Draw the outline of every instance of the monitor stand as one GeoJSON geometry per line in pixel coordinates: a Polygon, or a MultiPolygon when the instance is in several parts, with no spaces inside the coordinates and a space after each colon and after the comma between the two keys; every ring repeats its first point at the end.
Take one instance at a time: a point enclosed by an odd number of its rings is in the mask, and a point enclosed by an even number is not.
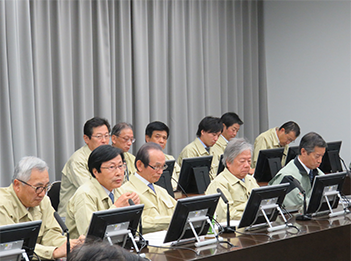
{"type": "Polygon", "coordinates": [[[2,243],[0,245],[0,260],[4,260],[5,261],[10,260],[8,261],[15,260],[21,260],[21,255],[25,261],[29,261],[29,260],[28,256],[25,250],[23,249],[22,248],[24,242],[23,240],[19,240],[17,241],[2,243]],[[11,249],[6,249],[8,245],[11,245],[11,249]]]}
{"type": "MultiPolygon", "coordinates": [[[[196,246],[194,247],[199,247],[203,246],[220,242],[223,239],[219,237],[215,229],[208,216],[201,216],[199,217],[194,217],[187,219],[187,223],[190,227],[195,237],[196,241],[194,245],[196,246]],[[195,222],[200,222],[198,221],[202,222],[200,233],[204,229],[206,222],[210,225],[211,228],[214,233],[215,237],[214,239],[209,239],[202,241],[200,239],[198,234],[197,233],[193,224],[195,222]]],[[[176,246],[185,242],[194,241],[193,239],[186,239],[183,241],[184,240],[179,240],[171,244],[171,246],[176,246]]],[[[180,237],[181,238],[184,234],[187,228],[186,224],[183,229],[183,231],[180,237]]]]}
{"type": "Polygon", "coordinates": [[[335,217],[343,214],[347,214],[350,213],[347,206],[345,206],[345,204],[342,199],[338,190],[334,190],[336,191],[325,191],[323,194],[324,199],[325,199],[329,209],[330,210],[329,217],[335,217]],[[339,202],[341,202],[343,207],[343,210],[341,211],[335,212],[334,213],[329,201],[328,196],[335,196],[339,197],[339,202]]]}
{"type": "Polygon", "coordinates": [[[209,172],[207,167],[203,166],[204,167],[194,167],[193,170],[194,177],[197,189],[198,194],[204,194],[205,191],[210,183],[209,172]]]}
{"type": "Polygon", "coordinates": [[[123,240],[122,247],[124,247],[126,243],[128,237],[130,238],[137,253],[141,252],[140,251],[130,230],[128,229],[122,229],[122,230],[106,232],[105,236],[108,241],[111,244],[109,245],[113,245],[112,239],[110,238],[117,237],[123,237],[123,240]]]}
{"type": "Polygon", "coordinates": [[[287,228],[292,224],[287,223],[287,221],[281,209],[278,204],[274,203],[271,204],[263,205],[260,206],[259,211],[257,211],[256,217],[255,221],[256,220],[259,213],[262,212],[263,215],[266,221],[264,224],[252,225],[245,229],[246,230],[250,230],[253,228],[268,224],[269,228],[267,228],[268,233],[269,232],[272,232],[283,229],[287,228]],[[284,225],[272,226],[272,222],[269,219],[266,213],[267,210],[278,210],[280,214],[283,219],[285,224],[284,225]]]}

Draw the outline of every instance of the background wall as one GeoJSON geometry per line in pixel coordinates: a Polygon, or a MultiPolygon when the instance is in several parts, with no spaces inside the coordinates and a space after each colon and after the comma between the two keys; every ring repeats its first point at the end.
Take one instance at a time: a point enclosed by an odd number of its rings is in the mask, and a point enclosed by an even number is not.
{"type": "Polygon", "coordinates": [[[266,52],[268,107],[269,127],[281,125],[284,121],[295,120],[301,126],[301,135],[294,145],[298,145],[301,137],[308,132],[314,131],[320,134],[327,141],[333,141],[342,140],[341,156],[348,166],[351,160],[351,108],[350,104],[351,92],[351,84],[350,80],[351,68],[350,62],[351,58],[350,50],[351,46],[351,1],[264,1],[264,33],[266,52]]]}

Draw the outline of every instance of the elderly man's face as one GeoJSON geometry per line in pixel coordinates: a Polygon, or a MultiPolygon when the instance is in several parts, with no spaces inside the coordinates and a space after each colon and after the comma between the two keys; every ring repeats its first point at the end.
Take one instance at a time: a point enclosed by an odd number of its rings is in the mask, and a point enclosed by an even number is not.
{"type": "Polygon", "coordinates": [[[44,190],[40,193],[38,194],[32,186],[37,187],[44,187],[48,185],[49,183],[49,177],[47,169],[41,172],[37,169],[33,169],[31,173],[31,177],[27,182],[26,180],[27,185],[16,179],[13,184],[15,192],[22,203],[26,208],[38,206],[44,197],[46,193],[46,190],[44,190]]]}
{"type": "Polygon", "coordinates": [[[145,167],[143,163],[139,160],[137,162],[138,173],[144,178],[151,183],[153,183],[157,182],[163,173],[163,169],[162,169],[165,164],[165,156],[163,152],[159,150],[152,149],[150,150],[149,151],[149,165],[145,167]]]}
{"type": "Polygon", "coordinates": [[[246,150],[241,153],[234,159],[232,163],[227,162],[227,167],[230,172],[235,176],[240,179],[242,179],[248,174],[250,170],[251,160],[251,152],[250,150],[246,150]]]}
{"type": "Polygon", "coordinates": [[[132,144],[134,139],[133,130],[128,128],[123,128],[125,129],[122,129],[119,135],[120,136],[112,135],[112,144],[113,146],[121,149],[125,152],[128,152],[132,144]]]}
{"type": "Polygon", "coordinates": [[[117,156],[117,157],[101,164],[101,170],[100,174],[94,167],[93,172],[96,178],[100,184],[110,191],[121,186],[123,182],[124,178],[124,174],[125,166],[120,155],[117,156]]]}

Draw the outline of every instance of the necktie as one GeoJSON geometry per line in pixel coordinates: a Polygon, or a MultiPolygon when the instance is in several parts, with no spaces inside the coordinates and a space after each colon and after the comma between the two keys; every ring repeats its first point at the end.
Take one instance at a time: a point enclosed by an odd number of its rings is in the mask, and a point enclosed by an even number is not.
{"type": "Polygon", "coordinates": [[[313,174],[313,170],[310,170],[309,175],[310,180],[311,184],[312,184],[314,176],[313,174]]]}
{"type": "Polygon", "coordinates": [[[209,147],[205,147],[206,150],[209,154],[210,152],[210,148],[209,147]]]}
{"type": "Polygon", "coordinates": [[[114,196],[112,192],[110,192],[109,195],[110,198],[113,204],[114,204],[114,196]]]}
{"type": "Polygon", "coordinates": [[[150,183],[149,182],[148,187],[152,189],[155,194],[156,194],[154,187],[152,183],[150,183]]]}

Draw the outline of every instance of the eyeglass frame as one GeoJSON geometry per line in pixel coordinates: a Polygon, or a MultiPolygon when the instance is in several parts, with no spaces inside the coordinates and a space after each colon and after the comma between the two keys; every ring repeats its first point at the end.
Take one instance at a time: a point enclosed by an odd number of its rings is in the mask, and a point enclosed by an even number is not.
{"type": "Polygon", "coordinates": [[[28,182],[22,181],[24,180],[16,179],[19,181],[28,186],[32,187],[35,191],[35,192],[38,196],[40,194],[45,190],[46,192],[50,190],[52,186],[52,183],[47,184],[45,187],[41,186],[39,186],[37,187],[27,183],[28,182]],[[39,189],[43,189],[39,192],[38,191],[39,189]]]}
{"type": "Polygon", "coordinates": [[[135,143],[136,139],[134,138],[125,138],[120,136],[116,136],[120,138],[126,143],[129,141],[131,141],[132,144],[135,143]]]}
{"type": "Polygon", "coordinates": [[[157,167],[151,166],[149,163],[148,165],[149,167],[156,171],[160,170],[164,170],[163,171],[167,169],[169,167],[167,166],[169,165],[165,164],[161,167],[157,167]]]}
{"type": "Polygon", "coordinates": [[[112,136],[109,134],[99,134],[94,136],[93,135],[90,137],[93,137],[97,139],[98,140],[102,140],[103,138],[108,139],[112,136]]]}
{"type": "Polygon", "coordinates": [[[117,168],[122,171],[125,171],[127,166],[126,163],[123,163],[123,164],[116,166],[118,165],[112,165],[108,167],[99,167],[102,169],[106,169],[110,171],[117,170],[117,168]]]}

